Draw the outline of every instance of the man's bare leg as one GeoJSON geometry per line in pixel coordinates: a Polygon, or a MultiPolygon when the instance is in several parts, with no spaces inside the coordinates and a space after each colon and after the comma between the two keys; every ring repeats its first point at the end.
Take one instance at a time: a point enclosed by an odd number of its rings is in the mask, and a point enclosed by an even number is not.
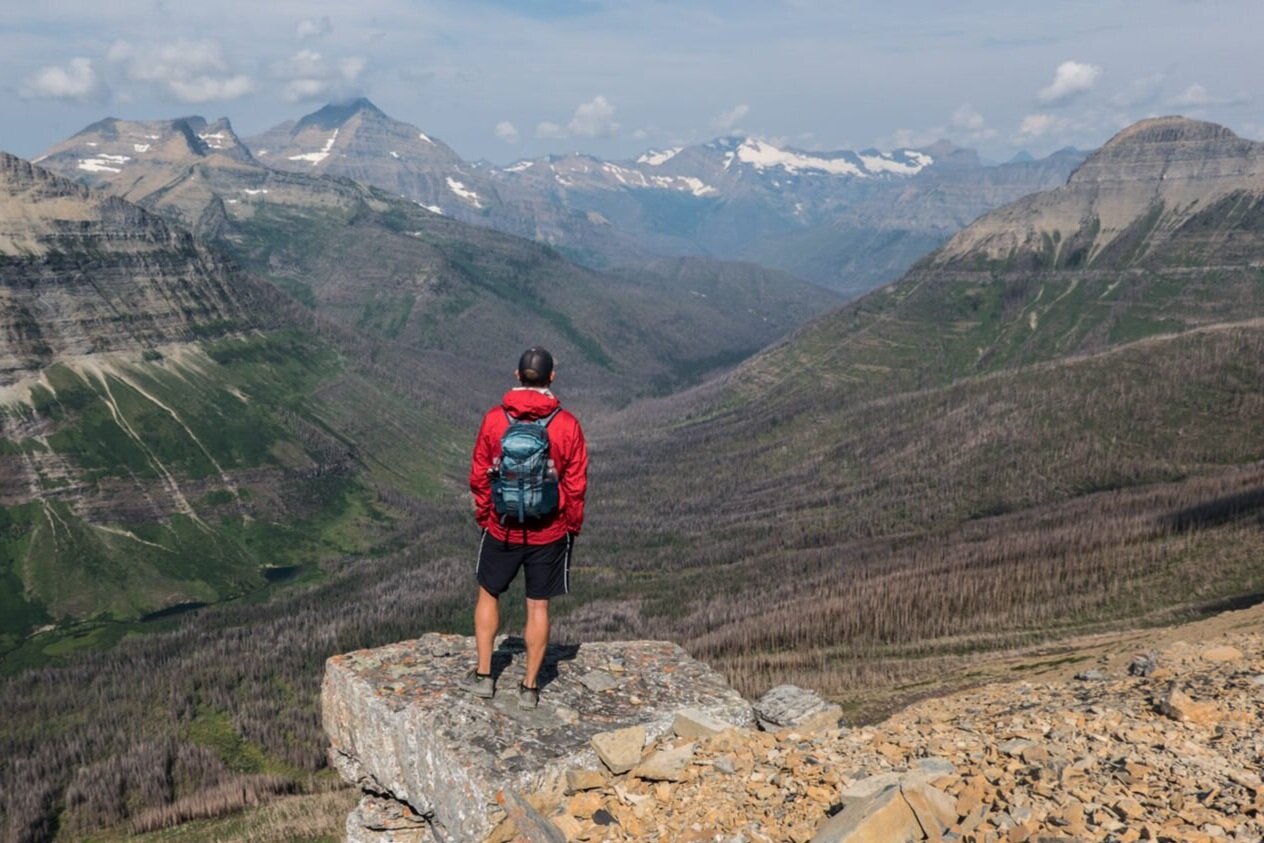
{"type": "Polygon", "coordinates": [[[492,667],[492,652],[495,636],[499,628],[498,599],[480,585],[474,615],[475,634],[478,657],[477,673],[490,675],[492,667]]]}
{"type": "Polygon", "coordinates": [[[524,633],[526,648],[526,666],[523,684],[529,688],[538,688],[538,675],[543,662],[549,638],[549,599],[526,599],[527,615],[524,633]]]}

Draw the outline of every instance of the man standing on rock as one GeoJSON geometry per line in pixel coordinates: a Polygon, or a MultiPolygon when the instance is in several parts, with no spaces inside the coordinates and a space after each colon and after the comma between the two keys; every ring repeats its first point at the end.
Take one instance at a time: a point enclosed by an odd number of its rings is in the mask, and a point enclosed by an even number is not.
{"type": "Polygon", "coordinates": [[[492,650],[499,623],[499,598],[521,569],[525,568],[526,606],[526,672],[518,690],[519,706],[533,709],[539,700],[538,679],[549,637],[549,599],[569,592],[569,567],[574,540],[582,528],[587,480],[588,459],[585,440],[578,420],[561,406],[549,387],[555,378],[554,360],[547,350],[534,346],[522,354],[515,375],[520,385],[506,392],[500,405],[487,411],[474,444],[469,483],[474,497],[475,517],[482,530],[476,572],[479,588],[474,617],[478,664],[460,683],[465,691],[484,698],[493,697],[492,650]]]}

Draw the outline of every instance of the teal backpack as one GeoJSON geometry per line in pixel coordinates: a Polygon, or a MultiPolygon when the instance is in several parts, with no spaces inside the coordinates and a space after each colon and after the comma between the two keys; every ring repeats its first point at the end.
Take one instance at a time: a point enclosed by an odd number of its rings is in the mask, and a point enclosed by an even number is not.
{"type": "Polygon", "coordinates": [[[494,507],[502,525],[511,519],[521,524],[548,516],[557,511],[559,503],[558,476],[553,460],[549,456],[549,442],[547,427],[560,410],[560,407],[541,420],[517,420],[506,411],[509,425],[501,439],[501,456],[495,465],[492,477],[492,494],[494,507]]]}

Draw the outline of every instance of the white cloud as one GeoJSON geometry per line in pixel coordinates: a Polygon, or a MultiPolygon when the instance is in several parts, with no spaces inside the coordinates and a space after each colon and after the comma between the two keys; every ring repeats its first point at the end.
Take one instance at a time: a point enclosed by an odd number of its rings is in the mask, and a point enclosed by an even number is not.
{"type": "Polygon", "coordinates": [[[646,140],[649,136],[649,132],[643,128],[638,128],[631,133],[632,138],[639,141],[646,140]]]}
{"type": "Polygon", "coordinates": [[[1101,67],[1075,61],[1066,61],[1059,65],[1055,72],[1052,83],[1038,92],[1037,101],[1049,105],[1066,102],[1092,89],[1101,73],[1101,67]]]}
{"type": "Polygon", "coordinates": [[[358,81],[367,65],[366,60],[360,57],[345,57],[335,61],[312,49],[301,49],[284,60],[274,63],[271,69],[273,77],[284,82],[281,92],[281,98],[290,103],[322,99],[346,99],[360,92],[358,81]]]}
{"type": "Polygon", "coordinates": [[[738,105],[731,109],[720,114],[713,122],[713,127],[718,130],[723,131],[727,131],[731,130],[750,113],[750,109],[749,105],[743,103],[738,105]]]}
{"type": "Polygon", "coordinates": [[[535,133],[537,138],[544,139],[559,139],[567,137],[565,130],[560,126],[555,123],[544,121],[537,124],[535,133]]]}
{"type": "Polygon", "coordinates": [[[367,65],[366,60],[360,57],[350,57],[339,60],[338,65],[339,71],[343,79],[347,81],[354,81],[360,77],[367,65]]]}
{"type": "Polygon", "coordinates": [[[951,119],[951,127],[955,129],[970,132],[979,132],[985,129],[986,123],[984,116],[968,103],[960,106],[953,112],[951,119]]]}
{"type": "Polygon", "coordinates": [[[953,110],[947,125],[939,125],[920,130],[907,128],[899,128],[888,137],[880,140],[878,146],[889,148],[922,148],[930,145],[941,139],[950,138],[958,142],[974,143],[995,139],[999,132],[988,126],[982,114],[969,103],[964,103],[953,110]]]}
{"type": "Polygon", "coordinates": [[[879,143],[879,147],[900,148],[918,148],[926,146],[934,142],[942,135],[942,131],[937,129],[926,131],[907,128],[898,128],[890,136],[879,143]]]}
{"type": "Polygon", "coordinates": [[[609,138],[615,136],[621,126],[614,118],[615,108],[603,95],[597,95],[593,100],[579,105],[565,127],[549,121],[543,121],[537,124],[535,135],[541,139],[562,139],[573,136],[587,138],[609,138]]]}
{"type": "Polygon", "coordinates": [[[318,19],[305,19],[299,22],[296,28],[296,36],[299,41],[325,36],[329,34],[332,30],[331,20],[329,16],[324,16],[318,19]]]}
{"type": "Polygon", "coordinates": [[[520,133],[513,123],[508,121],[501,121],[495,126],[494,131],[495,136],[505,142],[511,144],[517,144],[520,138],[520,133]]]}
{"type": "Polygon", "coordinates": [[[121,66],[124,76],[130,81],[150,84],[179,102],[198,103],[239,98],[254,89],[254,81],[245,74],[232,72],[218,43],[210,40],[198,41],[180,40],[164,44],[135,45],[125,41],[116,41],[107,52],[107,61],[121,66]]]}
{"type": "Polygon", "coordinates": [[[90,59],[82,57],[72,58],[65,66],[48,66],[41,68],[24,81],[19,93],[25,99],[47,98],[85,102],[102,97],[106,90],[104,84],[97,74],[90,59]]]}
{"type": "Polygon", "coordinates": [[[590,138],[607,138],[616,135],[620,126],[614,119],[615,107],[599,94],[592,100],[578,106],[567,126],[569,133],[576,136],[590,138]]]}
{"type": "Polygon", "coordinates": [[[325,75],[328,69],[326,64],[319,52],[309,49],[302,49],[283,60],[275,63],[273,67],[274,74],[282,78],[299,78],[325,75]]]}
{"type": "Polygon", "coordinates": [[[1111,97],[1110,102],[1114,107],[1127,109],[1147,106],[1157,101],[1161,94],[1163,86],[1166,80],[1164,74],[1158,73],[1135,79],[1128,87],[1111,97]]]}
{"type": "Polygon", "coordinates": [[[187,80],[171,80],[168,87],[178,100],[187,103],[201,103],[236,99],[252,91],[254,87],[253,81],[243,74],[224,78],[217,78],[206,76],[200,76],[187,80]]]}
{"type": "Polygon", "coordinates": [[[1170,105],[1179,108],[1196,108],[1212,106],[1219,106],[1240,105],[1250,102],[1250,97],[1245,93],[1241,93],[1228,97],[1213,96],[1202,84],[1193,83],[1184,91],[1169,101],[1170,105]]]}
{"type": "Polygon", "coordinates": [[[1057,119],[1048,114],[1039,113],[1028,115],[1022,119],[1018,132],[1020,138],[1037,138],[1047,133],[1057,125],[1057,119]]]}
{"type": "Polygon", "coordinates": [[[1204,86],[1198,83],[1193,83],[1186,90],[1172,100],[1172,105],[1183,106],[1200,106],[1212,104],[1214,100],[1204,86]]]}

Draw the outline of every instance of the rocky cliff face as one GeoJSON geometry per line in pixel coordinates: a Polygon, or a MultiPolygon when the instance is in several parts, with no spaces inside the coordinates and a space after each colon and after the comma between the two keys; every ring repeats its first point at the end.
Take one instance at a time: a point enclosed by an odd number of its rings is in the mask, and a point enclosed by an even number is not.
{"type": "Polygon", "coordinates": [[[1260,218],[1259,206],[1264,193],[1264,144],[1242,139],[1223,126],[1177,117],[1164,117],[1141,121],[1116,135],[1073,173],[1065,187],[1024,199],[988,214],[958,234],[933,259],[933,266],[969,268],[981,262],[1004,263],[1008,268],[1069,267],[1120,268],[1141,262],[1194,256],[1221,262],[1235,261],[1259,248],[1258,238],[1244,235],[1260,218]]]}
{"type": "Polygon", "coordinates": [[[0,152],[0,339],[0,386],[13,383],[24,372],[34,371],[64,358],[113,351],[134,352],[266,325],[268,317],[253,305],[261,291],[234,273],[224,260],[196,243],[191,237],[128,202],[89,190],[15,157],[0,152]]]}

